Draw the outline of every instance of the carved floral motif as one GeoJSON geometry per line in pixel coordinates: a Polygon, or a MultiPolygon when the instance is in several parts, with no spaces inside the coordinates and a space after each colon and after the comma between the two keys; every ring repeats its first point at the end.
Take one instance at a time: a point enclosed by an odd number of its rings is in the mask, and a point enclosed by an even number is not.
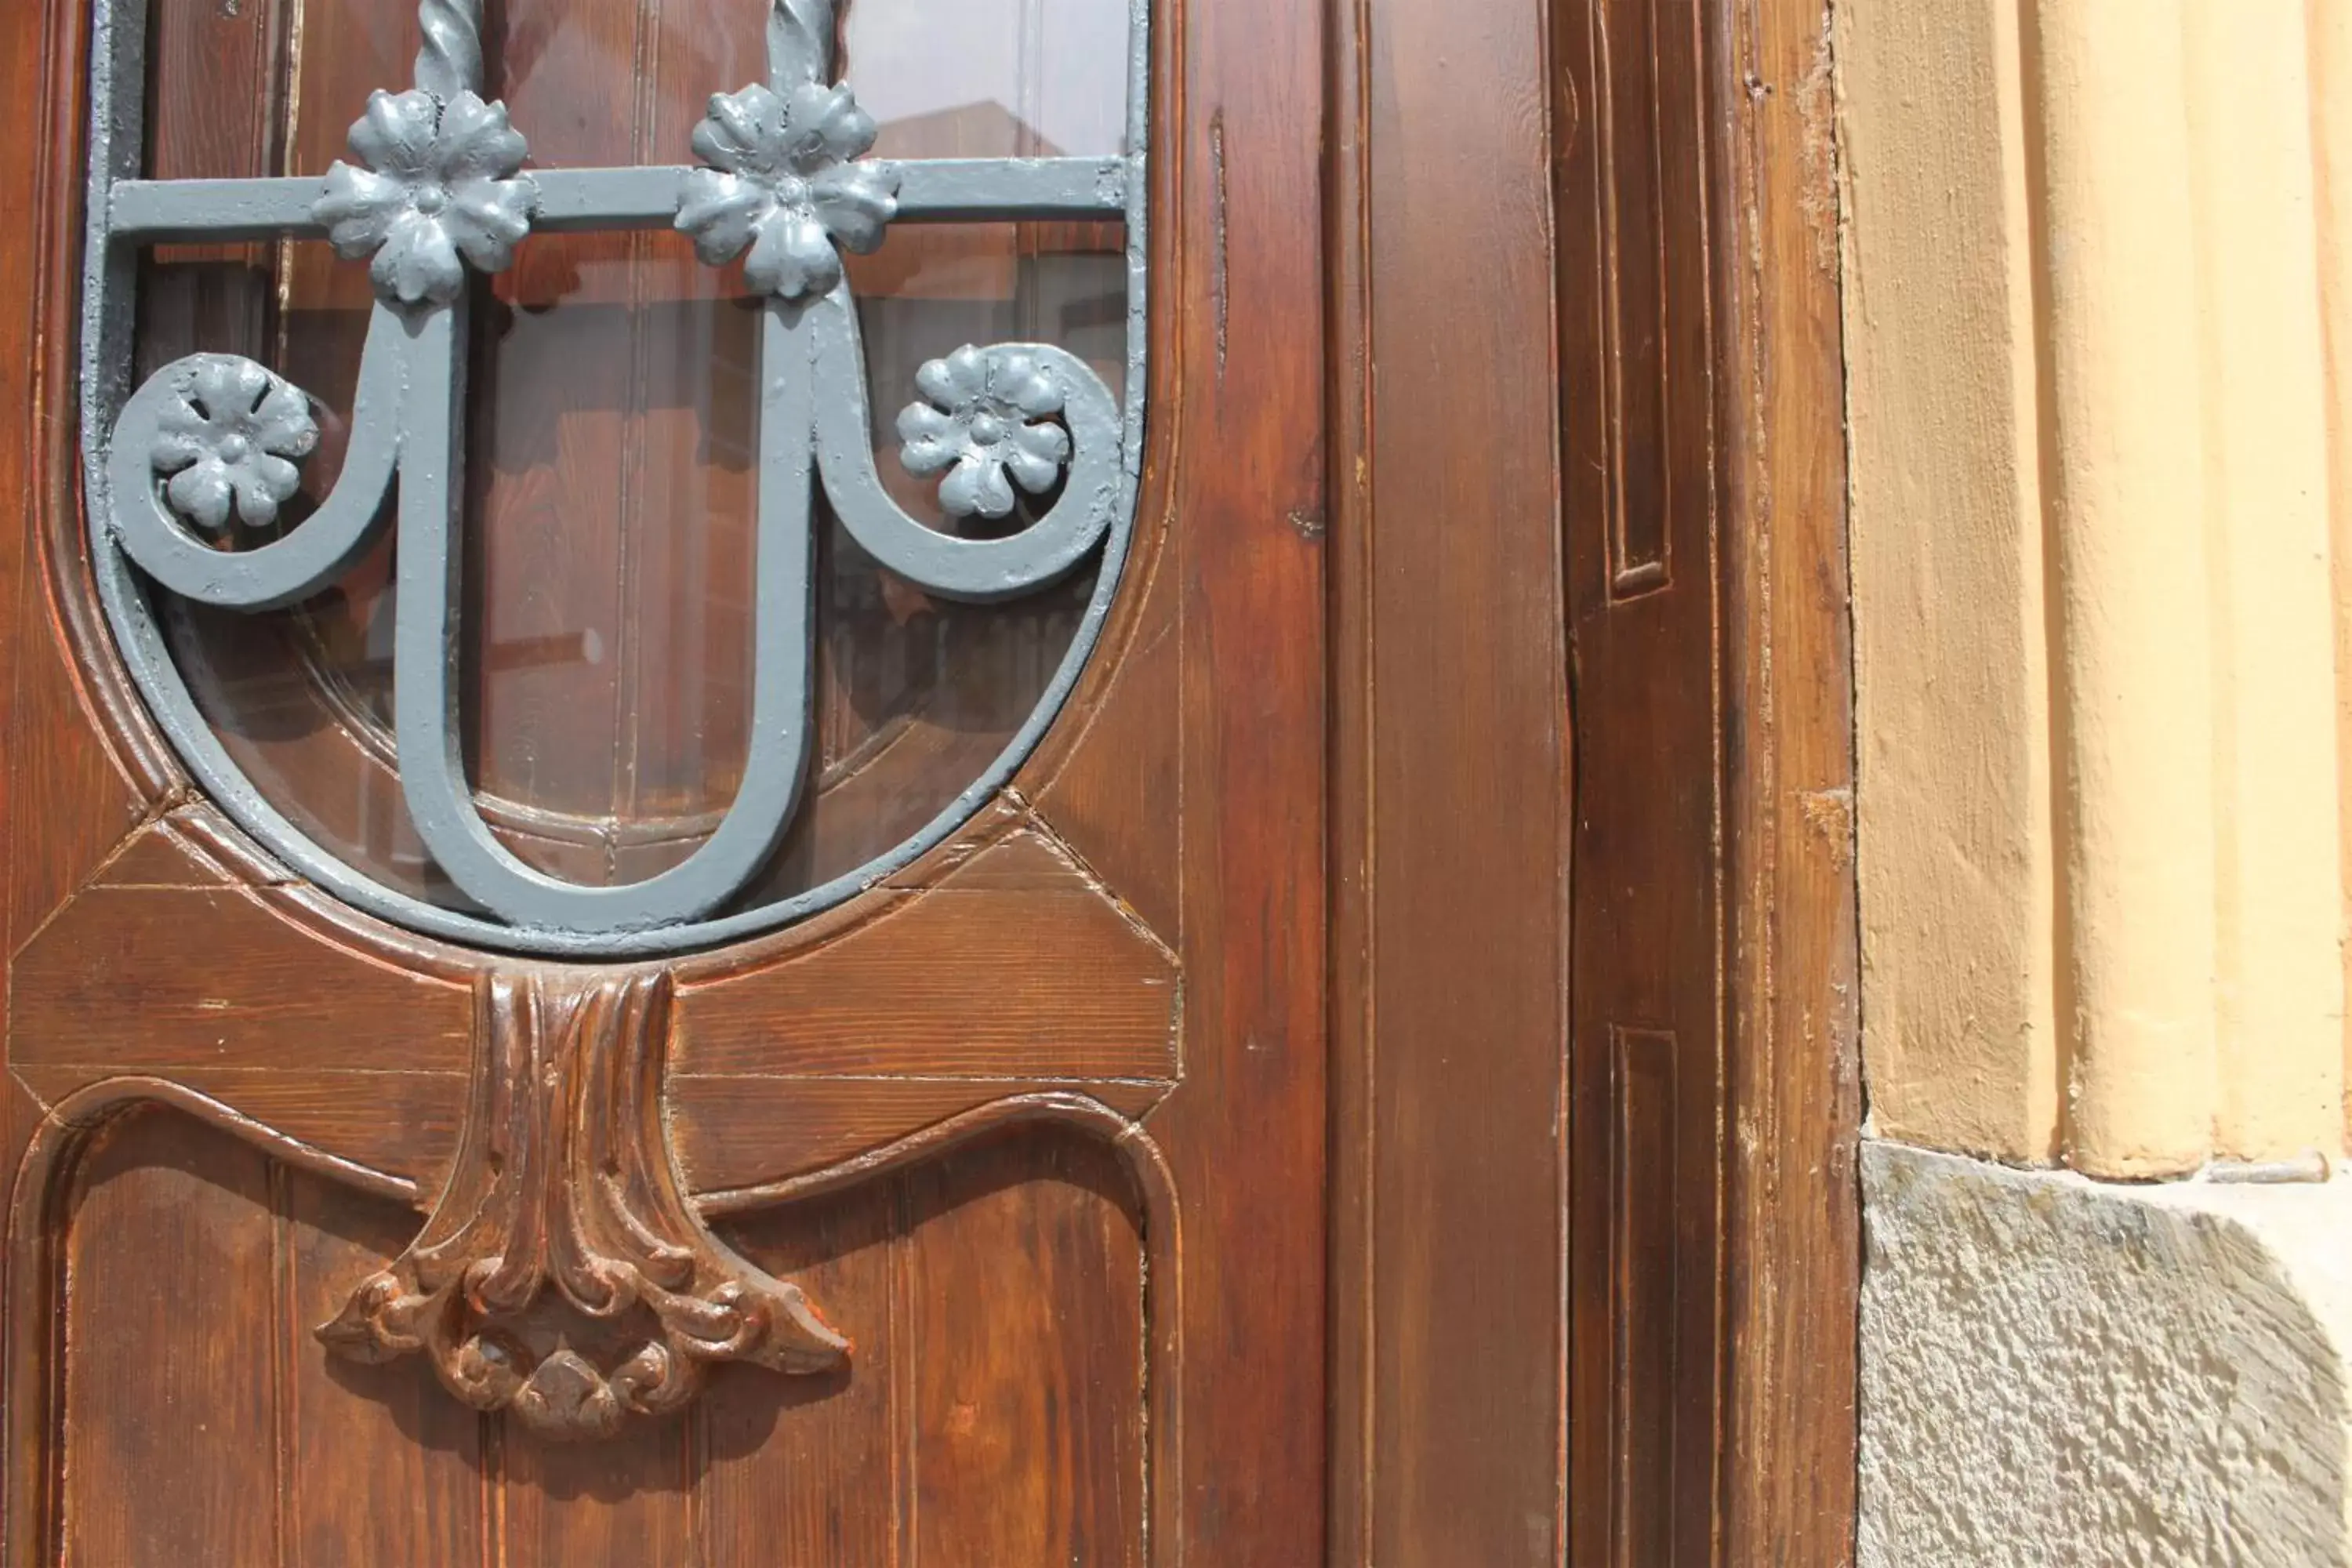
{"type": "Polygon", "coordinates": [[[770,1277],[712,1236],[687,1200],[668,1154],[659,1111],[659,1075],[670,1014],[666,973],[593,977],[548,971],[489,975],[479,985],[477,1023],[485,1063],[451,1183],[421,1237],[397,1262],[364,1282],[319,1336],[332,1351],[370,1363],[423,1352],[453,1394],[479,1410],[510,1412],[536,1432],[559,1440],[613,1436],[631,1415],[667,1415],[694,1398],[711,1363],[740,1360],[790,1373],[824,1371],[844,1362],[850,1346],[818,1316],[799,1287],[770,1277]]]}
{"type": "Polygon", "coordinates": [[[874,145],[877,128],[845,86],[806,81],[781,94],[761,84],[710,98],[708,115],[692,134],[693,150],[710,166],[691,171],[684,179],[675,226],[693,238],[700,258],[715,267],[743,254],[746,277],[755,289],[788,299],[825,295],[841,279],[842,265],[835,242],[862,254],[877,249],[897,208],[898,177],[895,171],[856,163],[874,145]]]}

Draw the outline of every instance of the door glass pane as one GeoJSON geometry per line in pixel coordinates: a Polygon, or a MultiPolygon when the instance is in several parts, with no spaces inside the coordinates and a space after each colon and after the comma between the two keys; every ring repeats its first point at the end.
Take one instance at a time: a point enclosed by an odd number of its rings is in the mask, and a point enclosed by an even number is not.
{"type": "MultiPolygon", "coordinates": [[[[705,267],[684,237],[664,231],[530,237],[513,269],[475,286],[469,366],[462,713],[468,771],[493,829],[530,863],[583,885],[638,880],[680,861],[713,829],[741,783],[750,702],[760,300],[737,266],[705,267]]],[[[950,604],[894,577],[857,549],[819,504],[815,774],[786,846],[730,907],[761,905],[851,870],[919,830],[985,770],[1028,717],[1068,650],[1094,585],[1090,565],[1059,586],[993,607],[950,604]]],[[[384,884],[446,903],[457,901],[415,840],[394,772],[391,658],[394,542],[391,531],[334,589],[295,609],[259,616],[159,606],[199,705],[241,769],[308,835],[384,884]]],[[[1128,0],[853,0],[842,20],[844,74],[879,124],[878,158],[1118,153],[1127,143],[1128,0]]],[[[903,470],[895,424],[922,363],[969,343],[1054,342],[1122,386],[1128,345],[1125,233],[1119,223],[926,224],[899,221],[876,254],[850,258],[865,335],[877,468],[903,508],[945,529],[935,484],[903,470]]],[[[406,87],[416,37],[413,5],[310,0],[224,9],[207,0],[156,0],[148,173],[164,178],[324,173],[373,89],[406,87]]],[[[684,163],[709,96],[767,78],[761,0],[509,0],[493,8],[488,77],[541,167],[684,163]]],[[[373,297],[364,265],[340,261],[323,243],[158,249],[142,270],[139,375],[196,350],[246,353],[273,366],[324,405],[322,447],[278,528],[296,526],[333,486],[373,297]]],[[[1040,515],[1050,494],[996,524],[964,519],[954,531],[1007,531],[1040,515]]]]}
{"type": "Polygon", "coordinates": [[[885,157],[1094,155],[1129,152],[1126,78],[1118,64],[1127,58],[1131,35],[1127,5],[1100,0],[981,0],[954,5],[859,2],[849,6],[845,23],[846,76],[883,129],[877,153],[885,157]]]}

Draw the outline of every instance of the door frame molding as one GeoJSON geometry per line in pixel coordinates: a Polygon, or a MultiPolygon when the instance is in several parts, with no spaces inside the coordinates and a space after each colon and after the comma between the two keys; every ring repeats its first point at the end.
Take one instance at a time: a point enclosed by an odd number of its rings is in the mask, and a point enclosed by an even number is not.
{"type": "Polygon", "coordinates": [[[1729,220],[1715,250],[1726,339],[1722,379],[1730,692],[1727,728],[1730,1085],[1728,1456],[1770,1456],[1770,1463],[1725,1464],[1728,1562],[1841,1564],[1853,1560],[1855,1510],[1855,1389],[1861,1254],[1858,1152],[1863,1110],[1853,798],[1855,756],[1837,164],[1832,74],[1832,0],[1712,0],[1717,207],[1729,220]]]}
{"type": "MultiPolygon", "coordinates": [[[[1847,1565],[1853,1554],[1860,1092],[1843,354],[1828,0],[1331,0],[1329,167],[1332,672],[1332,1565],[1458,1561],[1496,1561],[1847,1565]],[[1686,524],[1706,572],[1675,565],[1692,612],[1630,641],[1577,606],[1599,544],[1583,538],[1569,417],[1596,393],[1577,362],[1571,268],[1533,289],[1510,253],[1565,246],[1588,100],[1556,47],[1559,27],[1594,20],[1617,37],[1662,19],[1689,28],[1696,203],[1660,217],[1658,268],[1695,263],[1706,325],[1675,389],[1640,388],[1706,411],[1700,445],[1643,454],[1706,477],[1686,524]],[[1706,1270],[1700,1364],[1666,1351],[1672,1419],[1702,1422],[1704,1441],[1642,1445],[1646,1406],[1572,1367],[1622,1365],[1622,1280],[1654,1266],[1569,1225],[1573,1176],[1595,1121],[1570,1093],[1571,1063],[1613,1045],[1612,1026],[1669,1013],[1712,1038],[1696,1109],[1711,1147],[1713,1223],[1667,1247],[1706,1270]],[[1532,680],[1430,722],[1428,689],[1395,680],[1381,648],[1426,636],[1393,580],[1427,570],[1419,538],[1479,527],[1449,544],[1443,569],[1550,585],[1561,674],[1555,702],[1532,680]],[[1549,451],[1479,449],[1485,473],[1445,493],[1439,515],[1382,453],[1428,458],[1506,368],[1472,353],[1409,363],[1415,338],[1460,331],[1465,279],[1493,309],[1559,325],[1549,451]],[[1498,807],[1557,826],[1560,895],[1549,980],[1490,958],[1506,922],[1421,898],[1414,858],[1492,850],[1498,807]],[[1466,797],[1401,847],[1394,782],[1512,729],[1549,740],[1563,773],[1557,796],[1466,797]],[[1404,975],[1444,954],[1454,990],[1517,986],[1516,1008],[1470,1005],[1464,1029],[1514,1019],[1519,1037],[1482,1035],[1474,1081],[1462,1038],[1392,1005],[1404,975]],[[1419,1118],[1412,1097],[1451,1083],[1488,1097],[1533,1092],[1548,1058],[1558,1112],[1547,1141],[1491,1104],[1419,1118]],[[1633,875],[1691,888],[1699,915],[1650,920],[1597,874],[1614,842],[1633,875]],[[1475,1269],[1485,1302],[1550,1292],[1550,1342],[1507,1342],[1506,1312],[1465,1321],[1458,1276],[1475,1269]],[[1635,940],[1668,929],[1697,944],[1643,977],[1635,940]],[[1549,1152],[1552,1192],[1476,1190],[1549,1152]],[[1677,700],[1701,720],[1679,752],[1655,718],[1677,700]],[[1554,1243],[1529,1247],[1529,1216],[1489,1222],[1496,1205],[1548,1213],[1554,1243]],[[1509,1396],[1533,1381],[1555,1415],[1541,1435],[1509,1396]],[[1601,1289],[1576,1289],[1579,1244],[1602,1247],[1601,1289]],[[1611,791],[1609,764],[1645,760],[1666,773],[1611,791]],[[1659,673],[1661,654],[1708,686],[1703,707],[1659,673]],[[1447,243],[1418,249],[1397,237],[1443,212],[1447,243]],[[1532,132],[1553,143],[1539,189],[1522,153],[1532,132]],[[1670,1549],[1630,1533],[1629,1515],[1670,1532],[1670,1549]],[[1464,1476],[1469,1460],[1481,1479],[1433,1494],[1423,1478],[1464,1476]],[[1493,1145],[1517,1135],[1528,1145],[1516,1167],[1493,1145]],[[1545,1437],[1541,1465],[1515,1450],[1545,1437]]],[[[1458,680],[1473,673],[1451,642],[1425,654],[1458,680]]],[[[1663,94],[1654,37],[1642,83],[1663,94]]]]}

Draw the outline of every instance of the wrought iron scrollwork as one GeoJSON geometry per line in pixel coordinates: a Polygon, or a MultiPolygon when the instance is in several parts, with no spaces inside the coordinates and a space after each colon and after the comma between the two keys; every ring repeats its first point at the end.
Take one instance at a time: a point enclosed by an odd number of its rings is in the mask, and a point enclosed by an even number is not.
{"type": "Polygon", "coordinates": [[[1140,431],[1142,19],[1139,0],[1130,153],[1113,158],[873,161],[876,126],[832,74],[834,0],[772,0],[770,80],[715,95],[691,142],[698,163],[671,167],[536,170],[502,103],[484,101],[480,0],[421,0],[424,39],[409,89],[374,94],[351,132],[352,157],[321,180],[149,181],[133,178],[137,38],[127,0],[100,13],[86,385],[92,519],[102,594],[129,664],[174,745],[230,812],[303,874],[376,912],[429,931],[522,951],[616,955],[717,940],[777,922],[855,891],[944,836],[1001,784],[1066,693],[1101,620],[1131,526],[1140,431]],[[717,829],[688,860],[647,880],[612,888],[568,883],[529,866],[492,836],[464,778],[453,687],[468,276],[504,268],[532,233],[661,226],[688,234],[706,263],[741,261],[761,303],[755,666],[745,782],[717,829]],[[812,700],[814,496],[819,483],[844,528],[881,566],[944,598],[989,603],[1037,591],[1099,555],[1102,583],[1061,677],[1013,748],[927,830],[863,872],[768,909],[717,916],[773,854],[794,815],[808,771],[812,700]],[[193,707],[132,572],[197,604],[251,613],[291,605],[329,586],[373,542],[396,478],[398,548],[394,678],[398,772],[411,818],[438,866],[483,914],[433,907],[369,880],[309,840],[238,773],[193,707]],[[877,472],[858,316],[839,252],[873,249],[892,222],[1023,218],[1120,218],[1129,226],[1131,363],[1124,402],[1085,362],[1050,343],[969,346],[922,368],[922,400],[898,416],[906,466],[937,480],[950,518],[1010,515],[1019,491],[1052,501],[1031,525],[1002,537],[969,538],[924,526],[894,502],[877,472]],[[130,251],[140,243],[319,236],[369,269],[376,289],[340,478],[316,511],[275,537],[222,549],[218,535],[273,524],[317,438],[313,400],[257,363],[215,353],[179,361],[122,395],[130,251]]]}

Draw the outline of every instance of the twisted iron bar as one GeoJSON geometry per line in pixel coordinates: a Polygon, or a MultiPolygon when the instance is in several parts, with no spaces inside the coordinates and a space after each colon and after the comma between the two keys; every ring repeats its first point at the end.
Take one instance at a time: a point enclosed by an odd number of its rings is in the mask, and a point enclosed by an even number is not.
{"type": "Polygon", "coordinates": [[[774,0],[767,32],[772,89],[781,92],[800,82],[825,83],[831,76],[835,26],[835,0],[774,0]]]}
{"type": "Polygon", "coordinates": [[[480,18],[480,0],[419,0],[423,41],[414,67],[415,85],[445,103],[465,91],[480,91],[485,69],[480,18]]]}

